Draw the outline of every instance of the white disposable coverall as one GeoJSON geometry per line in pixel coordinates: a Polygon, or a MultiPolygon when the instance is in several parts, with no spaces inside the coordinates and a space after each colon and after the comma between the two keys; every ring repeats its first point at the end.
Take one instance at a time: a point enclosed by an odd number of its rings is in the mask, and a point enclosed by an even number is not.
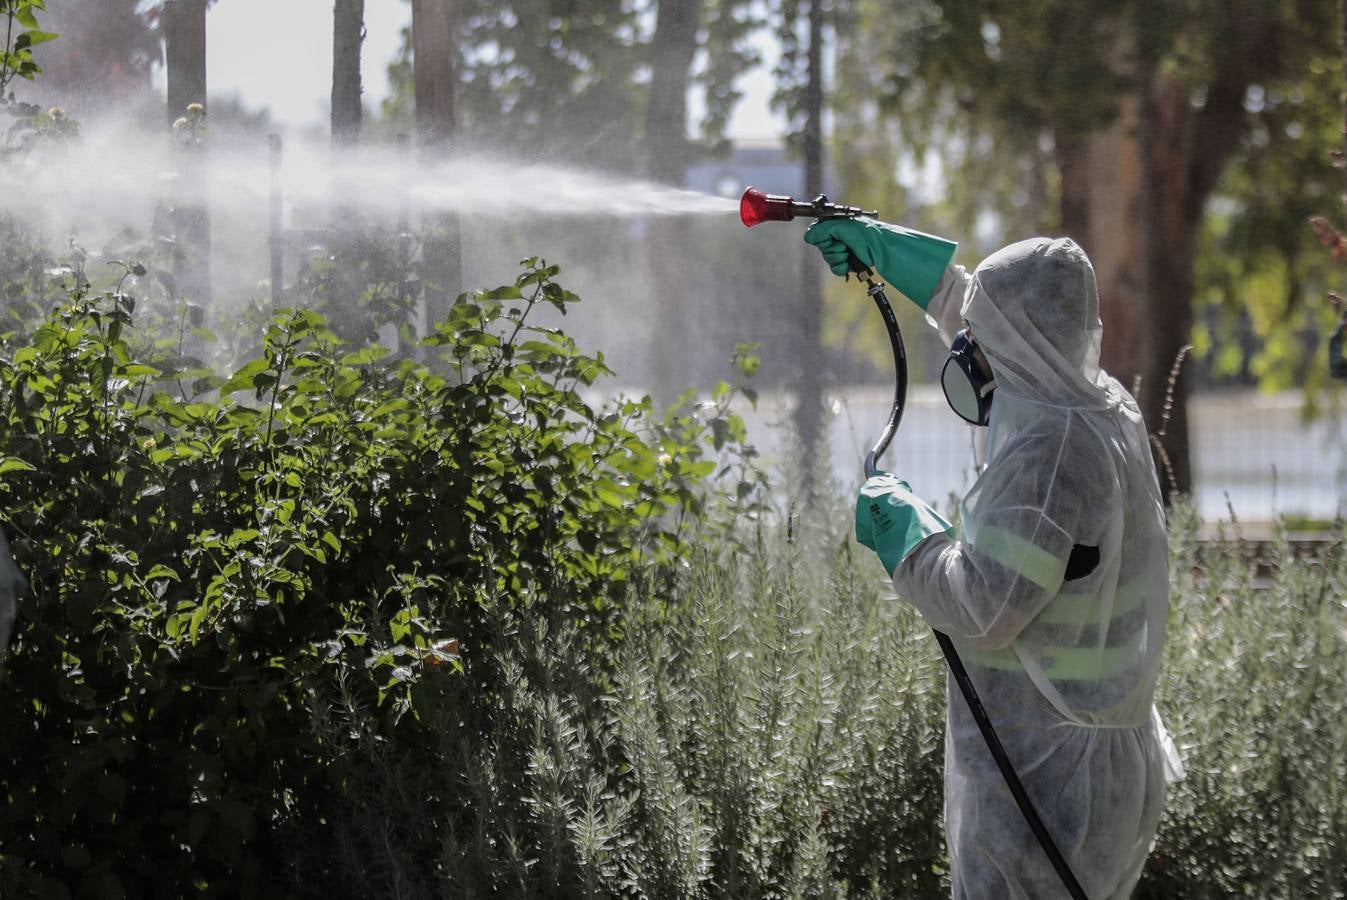
{"type": "MultiPolygon", "coordinates": [[[[948,267],[927,309],[947,344],[965,320],[990,363],[997,385],[990,417],[986,469],[962,502],[958,535],[933,534],[912,550],[892,576],[895,589],[917,607],[931,626],[951,636],[1018,774],[1068,863],[1091,898],[1127,898],[1136,884],[1158,825],[1166,780],[1179,777],[1179,761],[1153,706],[1168,609],[1167,534],[1157,478],[1139,408],[1125,388],[1099,368],[1101,325],[1094,274],[1086,255],[1073,241],[1039,238],[1010,245],[985,260],[970,277],[960,265],[948,267]],[[1075,546],[1098,548],[1098,562],[1085,574],[1066,568],[1075,546]]],[[[1069,896],[1010,795],[956,685],[949,684],[945,779],[946,829],[955,898],[1040,900],[1069,896]]]]}

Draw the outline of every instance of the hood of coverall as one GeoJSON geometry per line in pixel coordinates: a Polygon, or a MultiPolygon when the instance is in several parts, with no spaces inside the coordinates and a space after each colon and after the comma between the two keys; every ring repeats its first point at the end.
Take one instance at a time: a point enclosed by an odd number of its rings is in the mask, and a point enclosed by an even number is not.
{"type": "Polygon", "coordinates": [[[996,377],[998,397],[1008,393],[1030,401],[1061,407],[1098,409],[1111,405],[1114,382],[1099,367],[1102,330],[1094,271],[1084,251],[1072,240],[1039,237],[1010,244],[985,259],[976,269],[962,308],[962,316],[971,326],[974,337],[985,353],[996,377]]]}

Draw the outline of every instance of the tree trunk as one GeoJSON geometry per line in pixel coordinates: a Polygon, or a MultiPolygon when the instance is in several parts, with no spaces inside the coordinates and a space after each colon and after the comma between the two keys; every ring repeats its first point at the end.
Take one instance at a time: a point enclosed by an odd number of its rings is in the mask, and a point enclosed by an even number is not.
{"type": "Polygon", "coordinates": [[[1185,372],[1170,386],[1170,372],[1192,332],[1197,241],[1206,203],[1239,143],[1245,121],[1244,98],[1250,83],[1275,76],[1280,64],[1280,31],[1245,7],[1231,13],[1239,27],[1231,32],[1232,48],[1208,80],[1205,102],[1198,106],[1180,73],[1149,69],[1128,52],[1116,59],[1134,59],[1134,71],[1126,72],[1135,88],[1121,99],[1118,117],[1109,128],[1088,138],[1084,164],[1069,155],[1062,160],[1064,221],[1084,222],[1085,246],[1095,266],[1100,289],[1104,330],[1103,366],[1129,388],[1140,378],[1137,399],[1155,444],[1162,491],[1167,501],[1193,488],[1186,402],[1192,385],[1185,372]]]}
{"type": "MultiPolygon", "coordinates": [[[[654,217],[645,224],[645,249],[650,281],[650,380],[653,398],[662,405],[674,400],[686,378],[688,359],[696,366],[704,361],[696,356],[708,343],[709,310],[693,306],[707,303],[707,298],[685,292],[685,256],[690,252],[689,225],[683,217],[654,217]],[[681,335],[679,341],[670,340],[671,334],[681,335]]],[[[686,135],[687,95],[702,3],[698,0],[660,0],[652,42],[652,63],[649,101],[645,117],[647,174],[653,181],[682,187],[689,159],[689,147],[686,135]]]]}
{"type": "Polygon", "coordinates": [[[167,119],[170,124],[184,115],[190,103],[199,103],[205,106],[207,102],[206,33],[206,0],[166,0],[163,11],[163,24],[166,46],[167,90],[167,119]]]}
{"type": "MultiPolygon", "coordinates": [[[[451,151],[456,128],[455,100],[456,82],[455,0],[412,0],[412,22],[415,111],[418,138],[423,158],[429,160],[444,159],[451,151]]],[[[439,212],[424,219],[428,226],[423,248],[427,326],[447,317],[450,306],[461,291],[461,233],[459,219],[451,213],[439,212]]]]}
{"type": "Polygon", "coordinates": [[[1203,199],[1196,198],[1187,177],[1192,159],[1192,115],[1185,92],[1181,104],[1168,94],[1182,89],[1162,77],[1138,76],[1139,91],[1121,98],[1118,116],[1109,128],[1085,139],[1084,162],[1068,158],[1062,168],[1064,225],[1070,215],[1086,219],[1082,232],[1068,231],[1085,248],[1093,263],[1100,294],[1103,337],[1102,366],[1135,394],[1153,443],[1163,496],[1192,492],[1192,474],[1186,418],[1187,379],[1182,378],[1170,389],[1169,374],[1181,348],[1189,341],[1192,325],[1193,263],[1203,199]],[[1172,397],[1169,418],[1165,421],[1166,400],[1172,397]]]}
{"type": "Polygon", "coordinates": [[[652,65],[649,103],[646,116],[648,174],[651,179],[663,183],[679,185],[683,183],[688,162],[688,143],[686,135],[686,113],[689,76],[696,49],[701,0],[663,0],[658,5],[656,29],[652,38],[652,65]]]}
{"type": "MultiPolygon", "coordinates": [[[[823,270],[817,253],[810,252],[802,255],[799,333],[796,426],[802,444],[805,485],[810,488],[822,434],[823,394],[825,379],[822,339],[823,270]]],[[[804,96],[805,121],[803,130],[804,184],[806,196],[813,197],[823,191],[824,150],[822,129],[823,95],[822,49],[824,22],[823,0],[808,0],[807,23],[808,27],[807,68],[804,96]]]]}
{"type": "Polygon", "coordinates": [[[364,0],[335,0],[333,16],[334,28],[332,84],[331,89],[331,132],[334,145],[349,146],[358,143],[362,127],[361,47],[364,39],[364,0]]]}
{"type": "Polygon", "coordinates": [[[1060,179],[1060,229],[1063,234],[1075,240],[1089,252],[1093,242],[1090,230],[1090,139],[1058,134],[1055,138],[1055,160],[1060,179]]]}
{"type": "Polygon", "coordinates": [[[1147,190],[1144,152],[1139,139],[1142,103],[1138,95],[1122,97],[1117,118],[1107,130],[1067,145],[1066,153],[1059,153],[1062,184],[1062,229],[1086,250],[1094,268],[1100,295],[1103,336],[1102,365],[1129,388],[1146,367],[1146,349],[1150,343],[1149,319],[1145,311],[1148,297],[1147,190]]]}
{"type": "MultiPolygon", "coordinates": [[[[207,148],[203,138],[184,134],[181,159],[171,220],[175,241],[174,258],[174,276],[180,298],[206,307],[211,300],[211,228],[204,168],[207,148]]],[[[187,115],[190,104],[201,104],[204,113],[207,98],[206,55],[206,0],[166,0],[163,13],[167,70],[167,118],[172,123],[187,115]]]]}
{"type": "Polygon", "coordinates": [[[1174,493],[1191,494],[1193,484],[1188,430],[1187,403],[1191,381],[1182,373],[1172,386],[1168,378],[1181,350],[1190,341],[1193,319],[1194,259],[1205,195],[1197,196],[1200,187],[1192,183],[1190,170],[1193,164],[1193,116],[1186,89],[1173,75],[1157,75],[1149,86],[1144,103],[1147,200],[1144,219],[1147,242],[1146,264],[1149,286],[1145,307],[1148,336],[1137,357],[1141,385],[1137,397],[1155,446],[1163,496],[1171,503],[1174,493]]]}
{"type": "MultiPolygon", "coordinates": [[[[369,318],[358,308],[366,286],[361,260],[366,246],[357,210],[340,202],[341,198],[349,195],[348,185],[336,178],[331,186],[336,201],[332,207],[331,248],[336,264],[329,315],[332,328],[344,338],[363,343],[376,337],[369,318]]],[[[359,143],[362,127],[361,49],[364,29],[364,0],[335,0],[333,11],[333,56],[330,124],[333,149],[353,147],[359,143]]]]}

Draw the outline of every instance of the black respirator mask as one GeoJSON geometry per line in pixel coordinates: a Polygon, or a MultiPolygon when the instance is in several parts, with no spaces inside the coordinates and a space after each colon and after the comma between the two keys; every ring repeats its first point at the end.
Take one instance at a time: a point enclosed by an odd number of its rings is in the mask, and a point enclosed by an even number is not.
{"type": "Polygon", "coordinates": [[[993,375],[977,358],[978,344],[969,336],[967,328],[957,333],[951,347],[950,354],[942,370],[941,382],[948,404],[954,412],[971,424],[982,426],[987,426],[996,385],[993,375]]]}

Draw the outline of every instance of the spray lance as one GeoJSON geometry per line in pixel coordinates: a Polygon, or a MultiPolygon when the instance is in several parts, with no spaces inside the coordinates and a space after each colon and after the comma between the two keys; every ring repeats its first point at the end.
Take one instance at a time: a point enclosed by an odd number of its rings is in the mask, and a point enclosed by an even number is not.
{"type": "MultiPolygon", "coordinates": [[[[937,630],[934,634],[954,678],[1002,775],[1022,814],[1073,900],[1089,899],[1052,838],[1016,773],[950,637],[937,630]]],[[[850,258],[850,270],[857,275],[881,313],[891,342],[895,368],[895,393],[888,420],[864,460],[865,475],[868,479],[878,473],[877,458],[884,453],[895,434],[905,408],[908,380],[907,356],[900,329],[881,282],[867,265],[852,254],[850,258]]],[[[788,196],[768,194],[749,186],[740,199],[740,217],[745,226],[751,227],[766,221],[791,221],[797,218],[815,219],[877,217],[877,212],[832,202],[822,193],[807,203],[788,196]]]]}
{"type": "MultiPolygon", "coordinates": [[[[883,283],[874,277],[874,273],[852,254],[850,260],[851,269],[866,286],[867,293],[874,301],[884,319],[893,350],[895,369],[895,394],[889,417],[879,437],[865,457],[864,470],[867,478],[877,473],[877,459],[887,448],[897,430],[905,407],[908,378],[908,368],[904,342],[891,306],[885,294],[883,283]]],[[[798,217],[813,219],[876,217],[878,212],[831,202],[823,193],[807,203],[799,202],[788,196],[767,194],[750,186],[741,197],[740,216],[744,226],[751,227],[766,221],[791,221],[798,217]]]]}

